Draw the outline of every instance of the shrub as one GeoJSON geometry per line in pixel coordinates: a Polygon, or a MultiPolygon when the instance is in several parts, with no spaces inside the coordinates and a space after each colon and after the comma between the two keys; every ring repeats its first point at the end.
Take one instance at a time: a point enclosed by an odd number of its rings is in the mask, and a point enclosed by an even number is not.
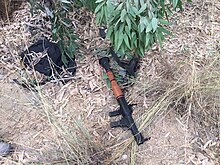
{"type": "Polygon", "coordinates": [[[168,0],[170,1],[162,0],[146,0],[148,1],[140,0],[118,0],[113,2],[112,0],[96,0],[97,6],[95,12],[97,16],[96,20],[99,25],[108,25],[107,38],[109,38],[115,50],[123,53],[128,52],[132,52],[142,57],[144,56],[144,51],[150,48],[155,42],[159,42],[160,46],[162,46],[162,42],[165,38],[164,36],[171,33],[165,28],[169,24],[168,17],[172,15],[172,10],[176,10],[178,8],[182,10],[182,4],[181,0],[168,0]]]}
{"type": "MultiPolygon", "coordinates": [[[[168,18],[172,15],[172,11],[178,9],[182,10],[182,0],[147,0],[149,1],[143,0],[67,0],[47,1],[52,3],[49,7],[41,4],[43,3],[40,1],[28,0],[33,9],[39,9],[46,13],[49,17],[52,24],[51,28],[53,40],[58,41],[62,54],[66,53],[71,58],[75,57],[74,56],[75,49],[77,45],[75,41],[77,38],[74,33],[74,29],[71,25],[71,21],[67,18],[68,12],[72,11],[74,6],[79,7],[83,6],[92,11],[96,13],[96,20],[97,24],[107,26],[107,38],[109,38],[115,50],[124,53],[133,53],[143,58],[145,50],[149,49],[157,41],[162,48],[162,43],[165,38],[165,35],[169,35],[171,33],[165,28],[170,25],[168,18]]],[[[67,62],[67,58],[64,55],[62,59],[65,64],[67,62]]]]}

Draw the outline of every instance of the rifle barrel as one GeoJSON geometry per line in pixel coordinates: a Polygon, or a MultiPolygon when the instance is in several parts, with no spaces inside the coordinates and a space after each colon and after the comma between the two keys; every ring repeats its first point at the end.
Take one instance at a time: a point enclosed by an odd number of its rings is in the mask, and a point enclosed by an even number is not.
{"type": "Polygon", "coordinates": [[[99,59],[99,61],[100,65],[104,68],[108,77],[110,81],[112,90],[115,97],[117,101],[120,106],[120,109],[116,111],[110,112],[109,116],[111,117],[119,115],[122,115],[122,119],[116,122],[111,122],[110,126],[113,128],[114,127],[126,127],[131,130],[132,134],[133,134],[134,138],[138,145],[145,143],[143,142],[149,139],[144,139],[144,138],[140,132],[139,132],[137,127],[132,117],[132,110],[131,106],[129,106],[127,102],[121,89],[116,81],[112,72],[110,68],[109,61],[110,60],[106,57],[99,59]]]}

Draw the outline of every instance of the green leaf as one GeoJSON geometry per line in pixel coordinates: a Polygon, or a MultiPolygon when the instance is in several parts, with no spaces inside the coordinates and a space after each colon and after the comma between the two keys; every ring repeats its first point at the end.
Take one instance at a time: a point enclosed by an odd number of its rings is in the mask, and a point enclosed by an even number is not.
{"type": "Polygon", "coordinates": [[[127,18],[126,16],[126,22],[128,26],[129,30],[131,30],[131,21],[128,16],[127,18]]]}
{"type": "Polygon", "coordinates": [[[131,48],[127,34],[125,33],[123,36],[124,41],[127,47],[131,50],[131,48]]]}
{"type": "Polygon", "coordinates": [[[173,7],[175,10],[178,4],[179,0],[173,0],[173,7]]]}
{"type": "Polygon", "coordinates": [[[177,6],[182,12],[183,10],[182,4],[181,0],[179,0],[177,6]]]}
{"type": "Polygon", "coordinates": [[[136,8],[139,8],[139,0],[134,0],[134,1],[136,8]]]}
{"type": "Polygon", "coordinates": [[[103,21],[104,13],[104,5],[101,9],[100,14],[100,23],[104,22],[103,21]]]}
{"type": "Polygon", "coordinates": [[[123,42],[120,48],[121,51],[124,55],[126,50],[127,50],[124,42],[123,42]]]}
{"type": "Polygon", "coordinates": [[[101,9],[103,5],[103,3],[100,3],[100,5],[99,3],[95,9],[95,13],[98,13],[101,9]]]}
{"type": "Polygon", "coordinates": [[[74,46],[72,42],[71,42],[68,48],[68,49],[70,53],[70,57],[73,58],[74,56],[75,47],[74,46]]]}
{"type": "Polygon", "coordinates": [[[143,30],[144,32],[145,26],[143,23],[140,23],[139,26],[139,30],[142,34],[143,30]]]}
{"type": "Polygon", "coordinates": [[[158,27],[158,29],[157,30],[166,34],[171,35],[171,32],[170,32],[164,28],[162,27],[158,27]]]}
{"type": "Polygon", "coordinates": [[[110,13],[114,12],[114,10],[111,0],[107,0],[107,3],[106,1],[108,12],[110,13]]]}
{"type": "Polygon", "coordinates": [[[158,22],[157,18],[153,17],[151,22],[153,30],[153,32],[155,32],[157,28],[157,20],[158,22]]]}
{"type": "Polygon", "coordinates": [[[135,17],[136,15],[137,14],[133,11],[132,7],[133,8],[132,6],[131,8],[129,8],[128,12],[130,16],[135,17]]]}
{"type": "Polygon", "coordinates": [[[113,41],[114,44],[113,45],[115,49],[116,49],[116,48],[118,45],[119,31],[117,31],[119,30],[115,31],[114,36],[114,43],[113,41]]]}
{"type": "Polygon", "coordinates": [[[124,30],[125,26],[125,24],[121,24],[119,28],[119,33],[122,34],[124,30]]]}
{"type": "Polygon", "coordinates": [[[167,20],[159,19],[160,24],[165,25],[170,25],[170,24],[167,20]]]}
{"type": "Polygon", "coordinates": [[[120,18],[121,22],[124,22],[126,14],[127,14],[127,12],[124,8],[121,13],[120,18]]]}
{"type": "Polygon", "coordinates": [[[111,25],[107,30],[107,32],[106,37],[109,38],[110,38],[112,34],[114,29],[113,28],[111,25]]]}
{"type": "Polygon", "coordinates": [[[105,12],[104,16],[105,14],[105,21],[104,19],[103,23],[106,23],[108,18],[107,19],[108,15],[107,6],[104,7],[104,14],[105,12]]]}
{"type": "Polygon", "coordinates": [[[146,33],[141,33],[139,32],[138,36],[140,37],[138,37],[139,41],[143,42],[143,46],[145,42],[145,39],[146,33]]]}
{"type": "Polygon", "coordinates": [[[138,14],[140,14],[144,11],[146,10],[147,6],[146,2],[142,7],[141,5],[140,11],[139,9],[138,14]]]}
{"type": "Polygon", "coordinates": [[[121,22],[119,18],[116,23],[114,25],[114,29],[115,31],[118,30],[119,27],[117,26],[119,26],[121,22]]]}
{"type": "Polygon", "coordinates": [[[152,29],[152,24],[150,22],[147,27],[145,32],[147,33],[151,31],[153,28],[152,29]]]}
{"type": "Polygon", "coordinates": [[[131,35],[130,30],[128,26],[125,26],[125,31],[129,38],[131,39],[131,35]]]}
{"type": "Polygon", "coordinates": [[[128,12],[131,6],[130,3],[127,2],[126,5],[126,9],[128,12]]]}
{"type": "Polygon", "coordinates": [[[115,10],[115,11],[119,10],[120,11],[122,9],[123,3],[120,3],[115,10]]]}
{"type": "Polygon", "coordinates": [[[145,18],[147,17],[142,17],[140,18],[139,31],[142,32],[143,32],[146,27],[148,23],[147,19],[145,18]]]}
{"type": "Polygon", "coordinates": [[[145,48],[147,48],[149,44],[150,38],[149,34],[148,33],[146,36],[145,44],[145,48]]]}
{"type": "MultiPolygon", "coordinates": [[[[114,34],[113,32],[111,36],[110,34],[110,39],[111,43],[114,43],[115,45],[114,40],[114,34]]],[[[113,27],[112,26],[112,28],[113,28],[113,27]]]]}
{"type": "Polygon", "coordinates": [[[137,48],[137,36],[135,32],[132,32],[131,37],[132,38],[131,41],[131,47],[137,48]]]}
{"type": "Polygon", "coordinates": [[[140,23],[144,25],[147,25],[148,23],[146,17],[140,17],[140,23]]]}
{"type": "Polygon", "coordinates": [[[131,7],[131,10],[136,14],[134,15],[138,15],[138,9],[134,7],[131,7]]]}
{"type": "Polygon", "coordinates": [[[140,4],[140,6],[143,6],[145,4],[144,0],[139,0],[140,4]]]}
{"type": "Polygon", "coordinates": [[[117,44],[116,47],[117,45],[116,50],[117,52],[119,50],[121,45],[123,41],[123,33],[118,32],[117,35],[118,33],[117,38],[118,42],[117,40],[117,44]]]}
{"type": "Polygon", "coordinates": [[[162,49],[162,42],[164,38],[163,34],[159,31],[157,29],[156,34],[156,36],[160,46],[162,49]]]}
{"type": "Polygon", "coordinates": [[[139,48],[140,54],[138,54],[142,57],[144,57],[144,48],[141,46],[139,46],[139,48]]]}
{"type": "Polygon", "coordinates": [[[101,24],[101,15],[102,14],[98,13],[96,15],[96,23],[97,25],[101,24]]]}

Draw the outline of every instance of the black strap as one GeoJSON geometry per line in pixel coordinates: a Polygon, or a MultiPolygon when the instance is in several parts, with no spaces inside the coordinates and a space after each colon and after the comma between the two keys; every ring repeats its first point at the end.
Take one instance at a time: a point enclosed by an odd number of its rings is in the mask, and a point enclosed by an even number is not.
{"type": "MultiPolygon", "coordinates": [[[[111,45],[110,50],[111,51],[109,51],[113,58],[118,64],[121,67],[125,69],[130,76],[135,76],[135,72],[137,71],[137,67],[138,65],[139,59],[138,57],[134,57],[128,62],[121,61],[118,56],[114,50],[114,49],[111,45]]],[[[99,34],[104,40],[106,36],[106,29],[105,27],[101,27],[100,29],[99,27],[99,34]]]]}
{"type": "Polygon", "coordinates": [[[119,66],[125,69],[126,69],[127,73],[132,76],[135,76],[135,72],[137,71],[137,68],[139,60],[137,57],[133,57],[129,62],[124,62],[120,60],[118,56],[115,52],[113,48],[114,47],[110,47],[110,52],[115,61],[117,62],[119,66]]]}

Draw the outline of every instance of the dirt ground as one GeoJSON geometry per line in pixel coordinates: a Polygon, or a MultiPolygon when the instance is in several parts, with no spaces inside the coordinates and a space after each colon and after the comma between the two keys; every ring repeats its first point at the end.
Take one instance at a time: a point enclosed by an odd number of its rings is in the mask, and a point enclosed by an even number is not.
{"type": "MultiPolygon", "coordinates": [[[[54,136],[46,117],[38,112],[40,110],[32,108],[35,103],[35,98],[29,92],[22,89],[17,85],[12,82],[7,83],[3,82],[1,85],[1,113],[4,117],[1,121],[1,134],[2,138],[11,142],[15,148],[16,153],[12,154],[12,159],[4,158],[6,164],[11,164],[15,160],[22,164],[23,163],[25,164],[31,161],[39,161],[41,162],[48,161],[43,158],[51,159],[49,155],[58,154],[52,150],[57,144],[53,145],[54,136]]],[[[151,140],[144,145],[145,146],[140,146],[140,150],[137,155],[137,159],[140,164],[181,164],[181,162],[184,164],[186,157],[184,150],[185,150],[185,145],[189,145],[186,139],[186,133],[182,125],[175,118],[176,114],[168,114],[158,121],[156,123],[154,127],[152,127],[151,140]]],[[[108,126],[107,121],[104,126],[108,126]]],[[[55,155],[53,155],[52,160],[54,159],[55,155]]]]}
{"type": "MultiPolygon", "coordinates": [[[[181,114],[181,106],[178,110],[166,102],[160,102],[165,105],[160,109],[160,113],[154,113],[154,117],[143,127],[143,133],[145,137],[150,136],[150,140],[137,147],[133,143],[121,151],[120,146],[124,147],[131,138],[131,134],[120,129],[110,129],[109,124],[108,112],[113,110],[118,106],[112,94],[102,79],[102,71],[93,50],[102,42],[98,36],[97,27],[90,27],[86,24],[80,31],[80,36],[85,43],[81,51],[86,57],[77,57],[77,72],[71,81],[64,85],[59,82],[50,82],[38,88],[36,92],[23,88],[14,82],[13,79],[21,79],[26,76],[19,61],[18,54],[26,47],[43,36],[48,36],[50,32],[45,32],[47,24],[33,30],[29,25],[36,25],[40,18],[30,16],[27,5],[23,4],[18,11],[14,12],[11,22],[0,28],[0,101],[0,138],[11,143],[14,150],[8,157],[0,157],[0,163],[8,165],[21,164],[124,164],[151,165],[217,165],[219,161],[219,138],[216,134],[203,136],[198,133],[200,131],[191,120],[190,109],[181,114]]],[[[197,71],[204,64],[208,56],[218,56],[220,48],[220,1],[197,0],[192,3],[184,6],[184,11],[180,13],[175,13],[172,27],[173,37],[168,37],[164,44],[162,51],[156,46],[146,53],[146,57],[141,62],[141,66],[135,83],[126,93],[129,102],[137,103],[133,116],[137,121],[139,127],[144,119],[143,117],[151,106],[156,106],[155,102],[161,98],[170,85],[162,82],[171,82],[192,72],[188,70],[184,70],[183,63],[191,63],[187,59],[195,58],[198,65],[197,71]],[[149,89],[153,83],[156,90],[149,89]]],[[[95,21],[89,16],[77,19],[91,19],[91,25],[95,21]]],[[[208,126],[211,132],[213,126],[208,126]]],[[[217,125],[217,134],[220,129],[217,125]]]]}

